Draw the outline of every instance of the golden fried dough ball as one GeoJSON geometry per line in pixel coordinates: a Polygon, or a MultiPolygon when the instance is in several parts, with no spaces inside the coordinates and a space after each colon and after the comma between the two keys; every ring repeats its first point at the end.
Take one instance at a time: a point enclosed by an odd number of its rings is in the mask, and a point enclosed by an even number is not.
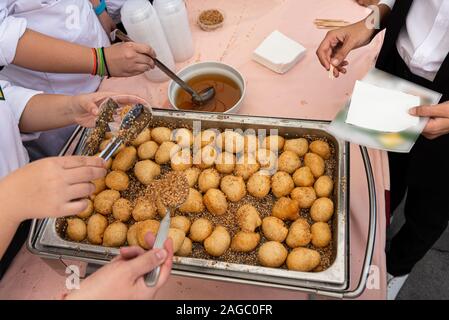
{"type": "Polygon", "coordinates": [[[244,135],[244,152],[247,153],[255,153],[259,148],[259,141],[256,135],[252,134],[247,134],[249,135],[244,135]]]}
{"type": "Polygon", "coordinates": [[[188,234],[191,224],[190,219],[184,216],[176,216],[172,218],[171,217],[170,226],[172,228],[176,228],[181,230],[186,234],[188,234]]]}
{"type": "Polygon", "coordinates": [[[194,187],[197,183],[201,171],[200,169],[196,167],[191,167],[193,168],[188,168],[188,169],[184,171],[184,173],[187,179],[188,183],[190,187],[194,187]]]}
{"type": "Polygon", "coordinates": [[[137,159],[137,152],[136,148],[132,146],[129,146],[124,148],[117,154],[112,163],[112,170],[119,170],[125,172],[131,169],[137,159]]]}
{"type": "Polygon", "coordinates": [[[222,226],[217,226],[211,234],[210,236],[205,239],[203,244],[205,249],[207,253],[214,257],[218,257],[224,254],[229,247],[231,242],[231,237],[226,229],[222,226]]]}
{"type": "Polygon", "coordinates": [[[90,182],[93,183],[95,187],[95,192],[94,190],[93,195],[97,195],[98,194],[106,189],[105,178],[101,178],[97,179],[90,182]]]}
{"type": "Polygon", "coordinates": [[[192,132],[188,129],[184,128],[178,128],[180,129],[175,129],[172,133],[172,138],[171,140],[175,142],[182,148],[190,148],[193,144],[193,136],[192,132]]]}
{"type": "Polygon", "coordinates": [[[312,239],[312,244],[316,247],[324,247],[328,246],[332,238],[332,234],[331,229],[328,223],[322,222],[317,222],[312,225],[311,229],[312,239]]]}
{"type": "Polygon", "coordinates": [[[163,203],[160,197],[156,197],[156,210],[160,217],[165,217],[167,210],[167,209],[163,203]]]}
{"type": "Polygon", "coordinates": [[[236,216],[237,216],[238,224],[241,230],[243,231],[250,232],[254,232],[262,223],[262,221],[260,217],[260,214],[255,207],[249,204],[248,204],[241,206],[238,210],[236,216]]]}
{"type": "Polygon", "coordinates": [[[190,238],[186,237],[185,237],[181,247],[176,253],[177,256],[186,257],[191,255],[192,251],[192,242],[190,238]]]}
{"type": "Polygon", "coordinates": [[[286,238],[288,233],[288,230],[285,224],[282,220],[278,218],[273,216],[269,216],[269,217],[264,218],[262,222],[262,230],[264,235],[268,240],[273,241],[283,242],[286,238]]]}
{"type": "Polygon", "coordinates": [[[271,186],[273,194],[278,198],[289,195],[292,190],[293,190],[295,186],[292,178],[288,173],[280,171],[273,175],[271,179],[271,186]]]}
{"type": "Polygon", "coordinates": [[[320,254],[316,251],[311,249],[299,247],[292,250],[288,256],[286,263],[289,270],[299,271],[304,272],[309,272],[313,270],[320,265],[321,259],[320,254]]]}
{"type": "Polygon", "coordinates": [[[164,141],[159,147],[155,155],[155,162],[158,164],[165,164],[169,163],[173,155],[177,153],[180,149],[180,147],[176,144],[170,141],[164,141]]]}
{"type": "Polygon", "coordinates": [[[257,161],[255,156],[251,154],[244,154],[237,158],[235,167],[234,174],[243,178],[245,181],[249,179],[249,177],[255,173],[260,169],[260,165],[257,161]]]}
{"type": "Polygon", "coordinates": [[[266,149],[274,151],[279,151],[283,149],[285,143],[285,139],[283,137],[276,135],[271,135],[266,137],[265,137],[262,144],[266,149]]]}
{"type": "Polygon", "coordinates": [[[226,213],[228,205],[225,194],[221,191],[217,189],[209,189],[204,196],[203,199],[204,204],[210,213],[211,213],[218,216],[226,213]]]}
{"type": "Polygon", "coordinates": [[[291,224],[286,240],[286,243],[289,247],[294,248],[301,246],[305,246],[309,244],[311,240],[312,236],[310,229],[310,226],[306,220],[302,218],[299,218],[291,224]]]}
{"type": "Polygon", "coordinates": [[[216,140],[216,143],[220,150],[225,151],[232,153],[240,153],[244,148],[244,139],[242,135],[240,133],[229,130],[219,134],[216,140]]]}
{"type": "Polygon", "coordinates": [[[145,240],[145,237],[148,232],[150,232],[154,235],[157,235],[158,230],[160,225],[159,221],[150,219],[148,220],[142,221],[137,223],[137,229],[136,231],[138,244],[143,248],[148,250],[149,248],[145,240]]]}
{"type": "Polygon", "coordinates": [[[195,153],[193,161],[196,166],[201,169],[206,169],[212,167],[215,163],[216,159],[218,155],[218,151],[216,149],[213,145],[207,145],[195,153]]]}
{"type": "Polygon", "coordinates": [[[159,176],[161,174],[161,170],[160,166],[151,160],[144,160],[137,162],[134,168],[134,173],[137,179],[143,184],[148,185],[153,181],[155,177],[159,176]]]}
{"type": "Polygon", "coordinates": [[[290,174],[294,173],[301,165],[301,162],[298,155],[292,151],[285,151],[279,156],[278,161],[278,170],[286,172],[290,174]]]}
{"type": "Polygon", "coordinates": [[[310,187],[314,185],[315,179],[313,174],[310,168],[308,167],[302,167],[300,168],[294,172],[293,177],[294,184],[299,187],[310,187]]]}
{"type": "Polygon", "coordinates": [[[135,139],[131,144],[136,147],[137,147],[151,139],[151,132],[149,128],[146,128],[140,132],[135,139]]]}
{"type": "Polygon", "coordinates": [[[217,137],[219,133],[217,130],[212,129],[208,129],[201,132],[201,133],[196,136],[196,145],[201,148],[211,144],[215,144],[216,140],[217,137]]]}
{"type": "Polygon", "coordinates": [[[179,151],[172,156],[171,161],[171,168],[175,171],[184,171],[192,167],[192,163],[193,161],[190,153],[190,149],[186,149],[179,151]]]}
{"type": "Polygon", "coordinates": [[[103,236],[104,232],[108,225],[108,221],[107,220],[103,215],[99,214],[93,214],[89,219],[87,225],[87,233],[88,241],[92,244],[98,244],[96,245],[102,244],[103,240],[103,236]]]}
{"type": "Polygon", "coordinates": [[[318,199],[317,199],[313,204],[310,210],[310,214],[312,219],[316,222],[327,222],[331,219],[334,212],[334,206],[332,200],[328,198],[323,197],[318,199]]]}
{"type": "Polygon", "coordinates": [[[309,147],[311,152],[312,152],[318,155],[322,158],[326,160],[327,160],[330,158],[331,154],[331,152],[329,144],[326,142],[318,140],[316,140],[311,143],[309,147]]]}
{"type": "Polygon", "coordinates": [[[257,158],[257,160],[262,168],[274,172],[277,168],[277,162],[278,158],[276,154],[272,151],[268,149],[259,149],[256,154],[257,158]]]}
{"type": "Polygon", "coordinates": [[[78,217],[83,219],[91,216],[94,210],[93,204],[92,200],[88,199],[86,199],[87,203],[87,207],[81,212],[78,214],[77,215],[78,217]]]}
{"type": "Polygon", "coordinates": [[[291,193],[291,198],[298,201],[300,209],[301,208],[307,209],[311,207],[314,202],[317,198],[314,188],[310,187],[296,187],[291,193]]]}
{"type": "Polygon", "coordinates": [[[205,209],[203,202],[203,198],[200,192],[195,189],[191,188],[189,190],[189,194],[187,200],[180,206],[178,210],[183,213],[200,213],[204,211],[205,209]]]}
{"type": "Polygon", "coordinates": [[[258,260],[262,266],[276,268],[281,266],[285,261],[287,257],[288,253],[287,249],[280,243],[275,241],[270,241],[265,243],[259,248],[258,253],[258,260]]]}
{"type": "Polygon", "coordinates": [[[317,178],[323,175],[325,171],[325,164],[323,158],[322,158],[318,155],[314,153],[307,153],[304,157],[304,162],[305,166],[309,167],[311,171],[315,178],[317,178]]]}
{"type": "Polygon", "coordinates": [[[211,222],[209,220],[202,218],[195,220],[192,224],[190,228],[189,238],[194,242],[202,242],[207,238],[209,237],[213,230],[213,226],[211,222]]]}
{"type": "Polygon", "coordinates": [[[284,146],[283,150],[286,151],[291,151],[295,153],[300,157],[303,157],[308,151],[309,145],[307,140],[303,138],[300,138],[296,139],[290,139],[286,140],[284,146]]]}
{"type": "Polygon", "coordinates": [[[137,222],[129,227],[127,234],[127,240],[128,246],[139,246],[139,245],[137,237],[137,222]]]}
{"type": "Polygon", "coordinates": [[[120,194],[118,191],[114,190],[104,190],[95,197],[94,202],[94,207],[96,212],[105,215],[112,213],[112,207],[115,201],[116,201],[120,198],[120,194]]]}
{"type": "Polygon", "coordinates": [[[215,167],[219,173],[228,174],[234,173],[233,172],[235,168],[236,159],[234,155],[234,154],[227,152],[223,152],[216,156],[217,157],[215,161],[215,167]]]}
{"type": "Polygon", "coordinates": [[[134,209],[132,211],[132,215],[135,221],[143,221],[145,220],[154,218],[156,215],[157,209],[155,203],[154,203],[148,199],[143,198],[139,198],[136,202],[134,209]]]}
{"type": "Polygon", "coordinates": [[[127,189],[129,185],[129,178],[127,174],[125,172],[117,170],[114,170],[107,174],[105,178],[105,183],[108,188],[119,191],[123,191],[127,189]]]}
{"type": "Polygon", "coordinates": [[[159,144],[162,144],[163,142],[167,142],[171,140],[171,129],[164,127],[157,127],[153,129],[152,128],[151,135],[153,140],[159,144]]]}
{"type": "Polygon", "coordinates": [[[127,222],[130,218],[132,213],[132,205],[130,201],[126,199],[122,198],[121,198],[114,202],[112,209],[113,216],[115,219],[123,222],[127,222]]]}
{"type": "Polygon", "coordinates": [[[153,141],[147,141],[139,146],[138,149],[138,155],[139,159],[144,160],[154,159],[157,151],[159,147],[157,143],[153,141]]]}
{"type": "Polygon", "coordinates": [[[249,194],[259,199],[261,199],[268,195],[270,191],[271,187],[271,180],[269,175],[263,172],[259,171],[251,176],[248,181],[247,184],[247,190],[249,194]]]}
{"type": "Polygon", "coordinates": [[[126,225],[120,221],[116,221],[116,222],[111,223],[106,229],[104,233],[103,240],[103,246],[110,247],[119,247],[125,244],[125,243],[127,239],[127,233],[128,229],[126,225]]]}
{"type": "Polygon", "coordinates": [[[260,241],[260,235],[259,233],[249,232],[239,231],[233,238],[231,244],[231,249],[236,252],[250,252],[254,250],[256,248],[260,241]]]}
{"type": "Polygon", "coordinates": [[[215,169],[211,168],[212,169],[207,169],[202,172],[201,173],[198,179],[198,188],[202,193],[206,192],[210,189],[215,188],[215,189],[219,187],[220,183],[220,175],[215,169]]]}
{"type": "Polygon", "coordinates": [[[173,245],[173,252],[176,253],[181,247],[184,241],[186,235],[185,234],[182,230],[175,228],[169,228],[168,237],[172,239],[173,245]]]}
{"type": "Polygon", "coordinates": [[[289,198],[285,197],[282,197],[277,200],[273,206],[272,211],[272,215],[282,220],[296,220],[299,216],[299,210],[300,210],[298,202],[289,198]]]}
{"type": "Polygon", "coordinates": [[[67,236],[70,240],[79,242],[84,240],[86,238],[87,232],[87,227],[83,220],[79,218],[68,218],[67,221],[67,225],[66,234],[67,236]]]}
{"type": "Polygon", "coordinates": [[[244,181],[242,177],[232,176],[233,175],[228,175],[224,177],[223,177],[221,181],[220,187],[221,189],[224,193],[229,201],[233,202],[237,202],[239,201],[246,196],[246,186],[244,181]]]}
{"type": "Polygon", "coordinates": [[[320,176],[316,181],[314,185],[315,192],[318,197],[328,197],[332,194],[333,188],[333,180],[328,176],[320,176]]]}

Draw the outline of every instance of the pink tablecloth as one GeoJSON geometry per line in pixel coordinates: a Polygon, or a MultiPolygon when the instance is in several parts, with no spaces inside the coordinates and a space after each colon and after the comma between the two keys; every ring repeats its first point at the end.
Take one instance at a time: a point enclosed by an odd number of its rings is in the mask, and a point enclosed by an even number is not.
{"type": "MultiPolygon", "coordinates": [[[[354,22],[367,15],[367,9],[360,7],[351,0],[209,0],[189,0],[187,4],[191,19],[196,47],[196,54],[190,61],[180,64],[178,69],[196,61],[217,60],[233,65],[242,72],[247,82],[247,95],[240,114],[331,120],[344,104],[351,92],[356,79],[362,78],[373,65],[381,44],[381,39],[375,39],[372,44],[351,54],[348,74],[335,81],[329,80],[326,72],[320,65],[314,53],[326,31],[316,29],[313,23],[314,18],[336,18],[354,22]],[[308,50],[306,57],[286,75],[279,75],[251,61],[251,53],[264,38],[275,29],[302,43],[308,50]],[[203,9],[215,7],[222,9],[226,15],[225,27],[212,33],[202,32],[194,22],[199,12],[203,9]]],[[[38,258],[23,249],[6,276],[0,284],[0,298],[58,298],[64,289],[65,277],[57,273],[38,258]]],[[[158,298],[164,299],[306,299],[307,295],[287,290],[273,289],[180,277],[172,277],[168,284],[160,291],[158,298]]],[[[356,285],[360,275],[367,234],[368,201],[367,186],[362,160],[357,146],[351,146],[350,197],[351,231],[350,264],[352,288],[356,285]]],[[[388,168],[385,155],[377,151],[370,151],[375,177],[379,213],[374,258],[370,288],[365,291],[361,299],[385,299],[385,209],[384,191],[388,188],[388,168]]],[[[154,106],[168,107],[167,94],[167,83],[161,84],[150,83],[143,75],[129,79],[110,79],[104,82],[101,89],[136,94],[148,99],[154,106]]]]}

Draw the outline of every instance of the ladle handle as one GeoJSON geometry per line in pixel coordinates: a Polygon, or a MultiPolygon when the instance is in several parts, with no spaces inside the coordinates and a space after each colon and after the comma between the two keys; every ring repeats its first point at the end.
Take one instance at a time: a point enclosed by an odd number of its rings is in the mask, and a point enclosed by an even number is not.
{"type": "Polygon", "coordinates": [[[185,90],[190,94],[193,96],[198,97],[198,93],[189,86],[186,82],[181,79],[167,67],[160,61],[156,58],[152,58],[155,63],[155,65],[171,78],[174,81],[185,90]]]}

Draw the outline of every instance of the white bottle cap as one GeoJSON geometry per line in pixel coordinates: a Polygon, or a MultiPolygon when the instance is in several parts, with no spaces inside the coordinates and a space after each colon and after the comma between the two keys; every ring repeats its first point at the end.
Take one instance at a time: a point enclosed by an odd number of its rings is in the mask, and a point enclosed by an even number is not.
{"type": "Polygon", "coordinates": [[[129,0],[124,3],[121,9],[121,16],[123,24],[129,23],[133,24],[138,23],[152,16],[155,12],[152,6],[149,1],[143,0],[129,0]]]}

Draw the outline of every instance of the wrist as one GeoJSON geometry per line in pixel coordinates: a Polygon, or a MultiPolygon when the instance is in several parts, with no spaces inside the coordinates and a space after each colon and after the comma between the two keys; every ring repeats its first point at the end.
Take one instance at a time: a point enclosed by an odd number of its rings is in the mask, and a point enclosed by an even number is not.
{"type": "Polygon", "coordinates": [[[19,226],[22,221],[26,220],[26,217],[24,217],[24,213],[20,211],[20,204],[13,200],[18,198],[8,192],[15,190],[14,186],[9,185],[10,176],[8,176],[0,181],[0,202],[2,205],[2,212],[3,210],[2,219],[2,228],[6,229],[11,228],[15,229],[19,226]]]}
{"type": "Polygon", "coordinates": [[[94,12],[95,12],[97,16],[99,16],[106,12],[106,1],[104,0],[98,0],[96,6],[94,3],[93,6],[94,12]]]}

